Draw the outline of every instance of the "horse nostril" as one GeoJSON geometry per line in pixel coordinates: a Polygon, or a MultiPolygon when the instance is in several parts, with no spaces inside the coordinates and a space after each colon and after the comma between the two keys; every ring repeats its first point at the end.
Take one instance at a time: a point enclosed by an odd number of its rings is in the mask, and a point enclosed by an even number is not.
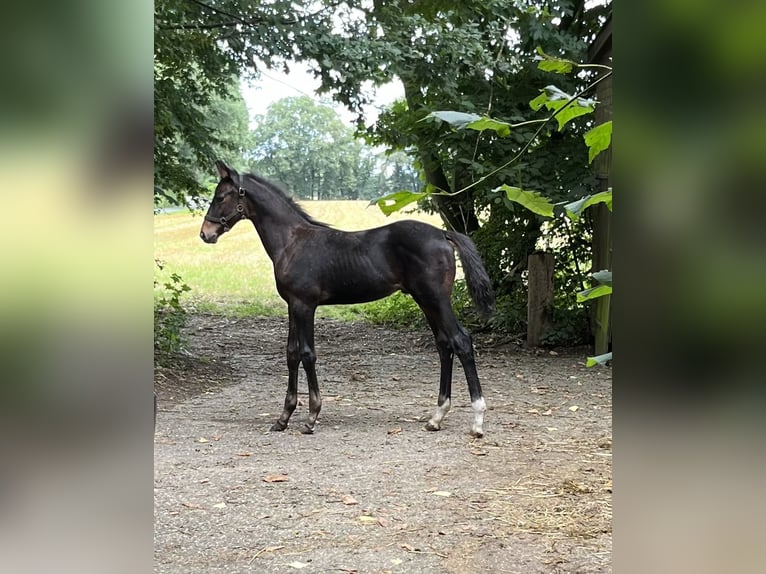
{"type": "Polygon", "coordinates": [[[204,242],[205,238],[205,235],[203,231],[200,231],[200,237],[204,242]]]}

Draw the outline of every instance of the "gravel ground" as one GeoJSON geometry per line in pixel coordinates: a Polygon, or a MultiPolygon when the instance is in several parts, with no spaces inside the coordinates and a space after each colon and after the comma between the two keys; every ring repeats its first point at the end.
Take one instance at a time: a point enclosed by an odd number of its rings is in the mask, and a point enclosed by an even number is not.
{"type": "MultiPolygon", "coordinates": [[[[159,405],[155,439],[155,572],[160,573],[481,573],[611,573],[611,369],[584,367],[584,354],[532,352],[485,337],[476,337],[477,363],[488,407],[482,440],[468,436],[473,417],[464,377],[456,360],[451,410],[439,432],[423,431],[438,396],[438,357],[429,332],[392,330],[366,324],[319,320],[316,327],[317,367],[324,404],[314,435],[303,435],[290,428],[282,433],[267,432],[281,410],[287,381],[284,353],[287,325],[282,318],[229,319],[210,315],[191,315],[186,331],[188,354],[155,371],[159,405]]],[[[293,427],[307,415],[307,391],[304,377],[299,386],[301,401],[291,421],[293,427]]]]}

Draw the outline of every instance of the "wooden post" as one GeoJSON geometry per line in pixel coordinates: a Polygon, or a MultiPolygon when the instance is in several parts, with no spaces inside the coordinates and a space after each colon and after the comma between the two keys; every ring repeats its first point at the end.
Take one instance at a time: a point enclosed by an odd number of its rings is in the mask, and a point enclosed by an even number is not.
{"type": "MultiPolygon", "coordinates": [[[[612,214],[603,203],[589,208],[594,211],[593,242],[592,247],[593,260],[592,271],[612,270],[612,247],[611,224],[612,214]]],[[[607,353],[611,337],[611,296],[604,296],[593,300],[591,312],[592,324],[592,332],[594,336],[594,354],[599,355],[607,353]]]]}
{"type": "Polygon", "coordinates": [[[554,257],[552,253],[537,252],[530,255],[528,259],[528,312],[527,347],[538,347],[542,339],[550,331],[552,319],[553,295],[554,291],[553,286],[554,257]]]}

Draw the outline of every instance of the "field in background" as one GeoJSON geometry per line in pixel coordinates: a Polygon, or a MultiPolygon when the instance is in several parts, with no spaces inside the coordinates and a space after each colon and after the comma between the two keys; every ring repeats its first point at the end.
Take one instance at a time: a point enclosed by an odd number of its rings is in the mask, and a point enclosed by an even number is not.
{"type": "MultiPolygon", "coordinates": [[[[192,290],[182,297],[182,303],[201,311],[211,311],[229,315],[272,314],[286,314],[286,305],[279,296],[274,283],[272,263],[265,252],[254,228],[248,221],[241,222],[214,245],[205,244],[198,236],[204,215],[181,212],[154,215],[154,254],[165,266],[163,271],[156,271],[155,277],[161,284],[173,273],[177,273],[192,290]]],[[[384,216],[376,206],[368,207],[368,201],[337,200],[333,201],[305,201],[300,203],[310,215],[339,229],[358,230],[380,226],[400,219],[416,219],[442,227],[439,216],[417,212],[384,216]]],[[[359,306],[320,307],[318,315],[349,318],[359,314],[359,306]]]]}

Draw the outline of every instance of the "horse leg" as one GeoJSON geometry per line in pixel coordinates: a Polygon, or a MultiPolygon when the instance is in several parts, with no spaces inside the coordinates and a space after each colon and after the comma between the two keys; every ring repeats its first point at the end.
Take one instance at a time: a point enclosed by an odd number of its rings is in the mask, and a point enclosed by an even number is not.
{"type": "Polygon", "coordinates": [[[436,342],[440,360],[440,387],[437,406],[433,415],[424,428],[430,431],[436,431],[440,430],[441,422],[450,409],[451,403],[451,384],[454,354],[448,341],[440,340],[439,334],[435,332],[436,342]]]}
{"type": "Polygon", "coordinates": [[[455,324],[457,328],[457,332],[453,339],[453,348],[459,359],[464,370],[469,390],[472,407],[474,411],[474,422],[470,435],[479,438],[484,434],[483,428],[484,414],[486,410],[486,404],[484,400],[475,364],[472,337],[455,318],[455,324]]]}
{"type": "Polygon", "coordinates": [[[271,427],[270,431],[282,431],[287,428],[288,422],[297,405],[298,399],[297,395],[298,381],[298,369],[300,362],[300,350],[295,319],[292,307],[289,307],[289,329],[287,347],[288,384],[283,411],[279,418],[271,427]]]}
{"type": "Polygon", "coordinates": [[[322,402],[315,367],[316,358],[314,340],[314,320],[315,308],[303,305],[296,310],[296,327],[298,339],[300,359],[306,374],[309,393],[309,418],[299,432],[306,434],[312,434],[317,419],[321,410],[322,402]]]}
{"type": "Polygon", "coordinates": [[[474,414],[474,422],[470,434],[475,437],[482,437],[484,416],[486,406],[482,393],[474,358],[472,338],[457,320],[449,304],[449,298],[440,298],[434,306],[418,302],[424,312],[434,334],[441,361],[440,392],[436,410],[432,418],[426,426],[426,430],[440,430],[440,424],[450,407],[450,396],[453,354],[457,355],[465,373],[474,414]]]}

